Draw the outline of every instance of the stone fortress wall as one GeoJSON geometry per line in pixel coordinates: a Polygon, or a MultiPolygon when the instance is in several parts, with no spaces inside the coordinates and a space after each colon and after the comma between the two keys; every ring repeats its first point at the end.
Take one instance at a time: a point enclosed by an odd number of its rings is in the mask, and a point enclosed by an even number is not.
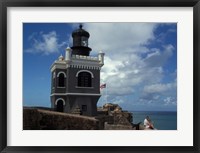
{"type": "Polygon", "coordinates": [[[134,130],[139,129],[139,124],[137,125],[132,124],[132,120],[133,120],[132,114],[127,111],[123,111],[117,104],[106,104],[102,107],[98,109],[98,115],[94,117],[81,115],[79,111],[73,113],[63,113],[54,111],[50,108],[25,107],[24,106],[23,113],[23,129],[26,130],[134,130]]]}

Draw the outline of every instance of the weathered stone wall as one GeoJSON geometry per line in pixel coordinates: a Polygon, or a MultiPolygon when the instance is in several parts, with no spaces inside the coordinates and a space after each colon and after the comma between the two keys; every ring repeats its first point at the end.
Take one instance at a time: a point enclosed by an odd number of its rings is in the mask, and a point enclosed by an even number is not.
{"type": "Polygon", "coordinates": [[[132,113],[130,113],[126,111],[117,112],[113,111],[112,113],[113,119],[114,117],[114,121],[113,124],[118,124],[130,126],[132,122],[133,118],[132,120],[132,113]]]}
{"type": "Polygon", "coordinates": [[[96,119],[92,117],[82,116],[64,113],[61,113],[47,110],[34,108],[24,108],[23,111],[23,129],[26,130],[98,130],[99,128],[99,121],[96,119]]]}
{"type": "Polygon", "coordinates": [[[105,122],[104,129],[107,130],[134,130],[134,129],[131,125],[127,126],[129,125],[119,125],[121,124],[116,125],[112,124],[107,124],[109,123],[105,122]]]}
{"type": "Polygon", "coordinates": [[[104,123],[107,122],[109,124],[113,124],[114,123],[114,119],[113,116],[107,115],[100,115],[102,116],[98,116],[94,117],[98,120],[99,120],[99,128],[100,130],[104,130],[104,123]]]}
{"type": "Polygon", "coordinates": [[[56,112],[49,108],[37,107],[29,108],[31,107],[24,107],[23,114],[23,129],[26,130],[134,130],[141,129],[138,124],[132,124],[132,113],[125,111],[107,111],[99,109],[98,110],[98,115],[94,117],[84,116],[76,114],[73,114],[56,112]]]}
{"type": "Polygon", "coordinates": [[[103,123],[107,122],[110,126],[111,124],[116,125],[121,125],[128,126],[132,127],[132,113],[130,113],[126,111],[108,111],[106,115],[105,111],[99,111],[98,109],[98,116],[94,117],[99,120],[100,124],[100,129],[105,129],[105,124],[103,123]]]}

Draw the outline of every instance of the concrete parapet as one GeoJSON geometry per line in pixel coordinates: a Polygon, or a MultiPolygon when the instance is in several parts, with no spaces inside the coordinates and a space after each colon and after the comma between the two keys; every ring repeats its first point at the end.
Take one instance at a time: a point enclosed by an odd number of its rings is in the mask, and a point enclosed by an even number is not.
{"type": "Polygon", "coordinates": [[[97,120],[93,117],[83,116],[70,114],[57,112],[52,111],[48,110],[39,109],[35,108],[24,108],[23,111],[23,130],[98,130],[99,128],[99,121],[97,120]]]}

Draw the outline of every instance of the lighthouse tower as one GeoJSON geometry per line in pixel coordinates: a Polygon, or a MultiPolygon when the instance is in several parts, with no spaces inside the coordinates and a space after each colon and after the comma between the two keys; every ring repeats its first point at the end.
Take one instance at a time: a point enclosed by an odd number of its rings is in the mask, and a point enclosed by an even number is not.
{"type": "Polygon", "coordinates": [[[90,35],[88,32],[83,29],[82,25],[80,25],[79,28],[72,33],[73,43],[73,47],[67,47],[66,50],[65,57],[61,56],[52,64],[51,69],[52,76],[51,79],[51,107],[55,110],[61,112],[73,113],[78,107],[82,115],[93,116],[97,115],[97,102],[101,95],[100,92],[100,72],[101,68],[104,64],[104,53],[100,52],[98,56],[94,57],[90,56],[90,52],[93,50],[88,46],[88,42],[90,35]]]}

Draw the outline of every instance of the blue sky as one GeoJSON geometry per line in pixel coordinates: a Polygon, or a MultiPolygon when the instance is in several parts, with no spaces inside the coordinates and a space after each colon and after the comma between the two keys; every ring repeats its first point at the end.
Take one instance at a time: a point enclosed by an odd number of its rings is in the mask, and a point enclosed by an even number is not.
{"type": "MultiPolygon", "coordinates": [[[[101,83],[107,83],[107,88],[102,90],[102,95],[98,102],[98,106],[102,106],[106,101],[119,104],[123,109],[130,110],[141,110],[150,111],[154,110],[161,111],[176,111],[177,107],[177,23],[83,23],[83,28],[90,33],[89,43],[89,47],[92,48],[91,56],[96,56],[101,49],[105,54],[105,64],[102,68],[101,73],[101,83]]],[[[73,23],[24,23],[23,28],[23,106],[41,106],[50,107],[50,91],[51,77],[50,66],[61,54],[65,55],[65,49],[68,45],[71,46],[72,42],[71,33],[74,29],[78,28],[79,24],[73,23]]]]}

